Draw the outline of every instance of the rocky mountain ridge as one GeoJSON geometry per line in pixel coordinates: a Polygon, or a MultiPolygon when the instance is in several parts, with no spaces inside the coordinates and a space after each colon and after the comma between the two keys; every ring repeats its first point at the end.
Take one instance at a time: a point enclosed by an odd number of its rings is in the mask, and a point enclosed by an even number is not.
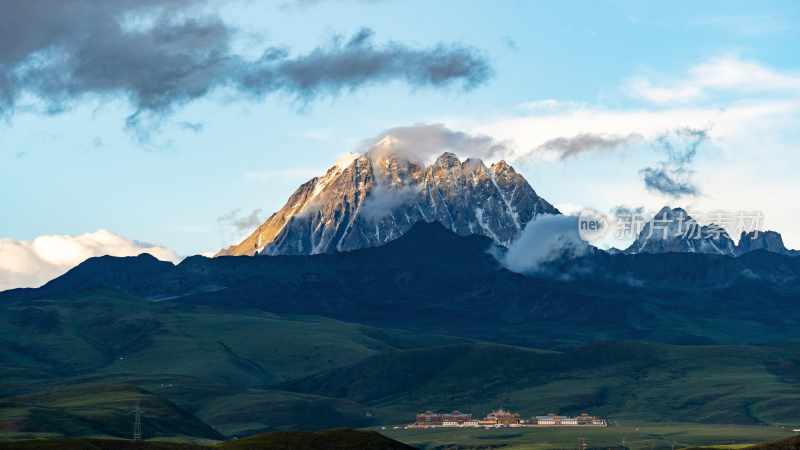
{"type": "Polygon", "coordinates": [[[753,251],[760,250],[796,257],[800,252],[787,249],[784,244],[780,233],[773,231],[756,231],[742,232],[737,245],[723,227],[713,223],[701,225],[682,208],[672,208],[665,206],[649,221],[644,224],[636,239],[624,252],[629,254],[648,253],[699,253],[732,256],[739,256],[753,251]]]}
{"type": "Polygon", "coordinates": [[[760,231],[742,232],[737,248],[737,254],[742,254],[758,250],[765,250],[770,252],[782,254],[790,256],[800,256],[800,252],[796,250],[791,250],[786,248],[783,242],[782,236],[777,232],[769,230],[767,231],[760,231]]]}
{"type": "Polygon", "coordinates": [[[557,209],[537,194],[524,177],[503,160],[487,166],[481,160],[471,158],[461,161],[454,153],[444,152],[429,166],[393,151],[392,137],[386,137],[368,152],[331,167],[323,176],[313,178],[299,187],[282,207],[239,244],[224,249],[217,255],[302,255],[341,252],[382,245],[404,235],[416,222],[438,222],[459,235],[477,234],[485,236],[502,245],[509,245],[531,220],[542,214],[560,214],[557,209]]]}
{"type": "Polygon", "coordinates": [[[645,223],[633,244],[624,251],[628,253],[701,253],[727,255],[732,256],[736,255],[736,245],[724,229],[716,224],[701,225],[687,213],[684,209],[665,206],[649,221],[645,223]]]}

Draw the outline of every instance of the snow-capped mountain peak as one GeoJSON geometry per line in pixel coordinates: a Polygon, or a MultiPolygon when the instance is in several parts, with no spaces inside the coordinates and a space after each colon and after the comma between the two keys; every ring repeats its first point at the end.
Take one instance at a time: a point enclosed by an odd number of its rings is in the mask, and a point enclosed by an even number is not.
{"type": "Polygon", "coordinates": [[[650,221],[645,223],[636,240],[625,252],[630,253],[668,253],[672,252],[685,253],[704,253],[734,256],[736,252],[736,246],[725,230],[716,224],[701,225],[682,208],[663,207],[650,221]]]}
{"type": "Polygon", "coordinates": [[[391,136],[386,136],[365,154],[350,156],[346,166],[340,160],[323,175],[304,183],[292,194],[284,207],[270,217],[242,242],[221,251],[220,255],[288,254],[312,254],[351,250],[381,245],[401,236],[419,221],[438,222],[460,235],[479,234],[492,238],[499,244],[509,245],[529,221],[541,214],[559,214],[558,210],[538,195],[523,177],[503,160],[488,167],[479,159],[470,158],[462,161],[453,153],[445,152],[427,166],[395,151],[391,136]]]}

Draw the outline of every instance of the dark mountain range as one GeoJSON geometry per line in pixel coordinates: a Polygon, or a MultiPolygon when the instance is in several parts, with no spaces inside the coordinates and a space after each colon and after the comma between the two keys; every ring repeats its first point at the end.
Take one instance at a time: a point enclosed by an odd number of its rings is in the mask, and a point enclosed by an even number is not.
{"type": "Polygon", "coordinates": [[[175,267],[146,255],[128,258],[94,257],[37,290],[10,291],[5,297],[35,298],[73,294],[88,289],[111,289],[138,297],[186,305],[208,305],[230,309],[253,308],[278,313],[323,315],[346,321],[427,331],[438,331],[517,344],[604,339],[643,339],[672,342],[694,339],[727,342],[753,342],[794,335],[792,331],[775,325],[794,323],[797,295],[800,291],[800,259],[765,251],[753,251],[737,257],[699,253],[629,254],[596,253],[582,258],[552,261],[536,276],[524,276],[505,269],[495,257],[503,251],[483,236],[458,236],[440,225],[422,222],[400,238],[381,247],[336,254],[300,256],[188,258],[175,267]],[[745,316],[755,323],[747,329],[693,327],[701,320],[744,320],[745,316]]]}

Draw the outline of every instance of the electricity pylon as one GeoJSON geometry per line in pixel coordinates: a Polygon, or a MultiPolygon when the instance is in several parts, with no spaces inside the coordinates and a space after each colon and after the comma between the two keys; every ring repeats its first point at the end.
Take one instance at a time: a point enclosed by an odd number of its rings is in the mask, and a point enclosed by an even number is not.
{"type": "Polygon", "coordinates": [[[136,405],[134,412],[134,421],[133,440],[137,441],[142,439],[142,425],[141,416],[142,412],[139,400],[136,405]]]}

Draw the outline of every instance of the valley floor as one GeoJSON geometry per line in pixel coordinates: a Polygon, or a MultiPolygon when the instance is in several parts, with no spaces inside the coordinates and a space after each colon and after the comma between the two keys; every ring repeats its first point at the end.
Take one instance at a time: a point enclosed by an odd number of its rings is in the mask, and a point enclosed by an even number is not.
{"type": "Polygon", "coordinates": [[[738,446],[778,440],[798,434],[788,427],[743,425],[721,425],[680,423],[638,424],[631,423],[601,428],[583,429],[571,428],[467,429],[394,429],[390,427],[379,432],[393,439],[424,450],[441,449],[477,449],[500,448],[507,450],[575,449],[584,438],[589,448],[600,448],[619,447],[623,444],[632,450],[661,448],[672,449],[703,446],[738,446]]]}
{"type": "MultiPolygon", "coordinates": [[[[623,444],[631,450],[650,449],[678,449],[702,447],[732,449],[741,449],[753,444],[776,441],[800,434],[788,427],[770,426],[694,424],[688,423],[662,423],[658,424],[619,424],[605,428],[543,428],[491,429],[400,429],[376,427],[371,429],[387,437],[393,441],[381,441],[378,435],[374,433],[375,448],[400,448],[391,442],[401,443],[423,450],[475,450],[480,449],[529,450],[575,449],[584,439],[589,449],[617,448],[623,444]]],[[[243,447],[257,449],[288,448],[286,439],[304,438],[314,433],[274,433],[237,441],[219,442],[186,438],[156,439],[132,448],[145,448],[177,450],[211,450],[243,447]]],[[[12,449],[59,448],[82,448],[90,440],[44,440],[24,443],[14,439],[23,438],[21,434],[11,434],[0,431],[0,450],[12,449]]],[[[345,433],[347,442],[354,442],[369,436],[359,432],[335,431],[331,433],[345,433]]],[[[106,441],[114,448],[134,443],[124,441],[106,441]]],[[[47,439],[46,435],[29,434],[25,438],[47,439]]],[[[330,432],[321,432],[316,437],[324,440],[330,432]]],[[[95,448],[106,448],[94,441],[95,448]]]]}

